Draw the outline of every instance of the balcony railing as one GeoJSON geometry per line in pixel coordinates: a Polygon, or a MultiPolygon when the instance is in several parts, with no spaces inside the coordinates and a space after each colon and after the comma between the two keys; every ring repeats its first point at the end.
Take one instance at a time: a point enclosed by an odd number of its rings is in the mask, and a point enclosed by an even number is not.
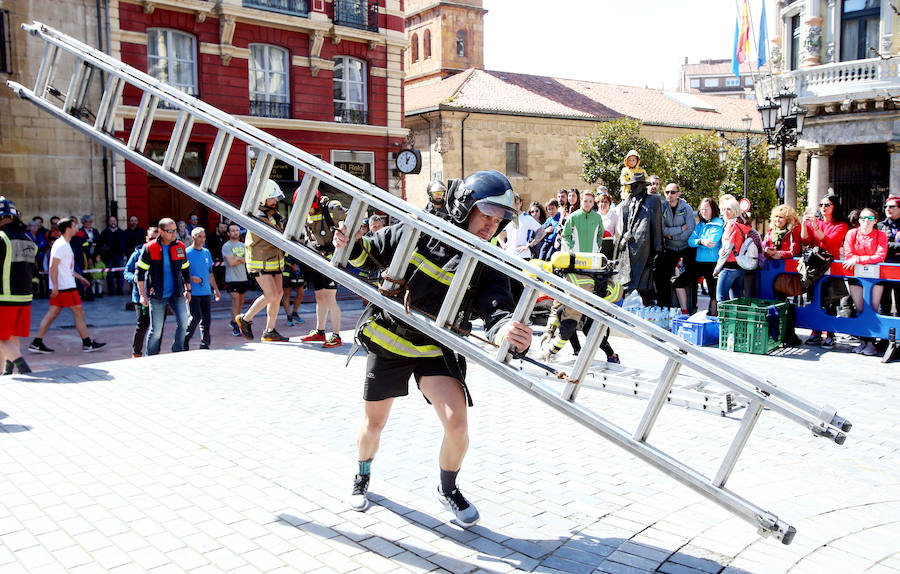
{"type": "Polygon", "coordinates": [[[900,88],[900,59],[873,58],[824,65],[784,72],[780,75],[759,79],[756,84],[757,101],[762,101],[777,94],[783,86],[797,94],[799,105],[839,103],[848,100],[872,99],[884,95],[897,93],[900,88]]]}
{"type": "Polygon", "coordinates": [[[352,109],[340,104],[335,104],[334,109],[334,122],[353,124],[367,124],[367,110],[352,109]]]}
{"type": "Polygon", "coordinates": [[[260,117],[286,118],[290,118],[290,104],[288,103],[263,101],[259,100],[250,100],[250,115],[260,117]]]}
{"type": "Polygon", "coordinates": [[[306,17],[308,14],[308,0],[242,0],[243,7],[254,8],[291,15],[306,17]]]}
{"type": "Polygon", "coordinates": [[[334,8],[334,25],[345,26],[370,31],[377,32],[379,28],[379,13],[378,0],[334,0],[333,4],[334,8]]]}

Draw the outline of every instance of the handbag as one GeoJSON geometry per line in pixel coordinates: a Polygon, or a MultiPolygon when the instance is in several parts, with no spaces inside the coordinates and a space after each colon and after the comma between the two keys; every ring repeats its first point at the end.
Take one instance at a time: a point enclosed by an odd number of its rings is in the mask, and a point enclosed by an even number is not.
{"type": "Polygon", "coordinates": [[[826,274],[830,268],[834,258],[830,253],[822,248],[817,246],[806,250],[803,252],[797,268],[803,290],[809,289],[815,282],[826,274]]]}

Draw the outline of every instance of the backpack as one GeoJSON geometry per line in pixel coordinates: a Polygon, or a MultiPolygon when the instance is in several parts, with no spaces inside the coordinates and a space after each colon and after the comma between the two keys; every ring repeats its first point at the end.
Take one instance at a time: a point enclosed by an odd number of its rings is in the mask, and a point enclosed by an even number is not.
{"type": "Polygon", "coordinates": [[[813,247],[804,251],[797,267],[797,271],[800,277],[801,285],[804,290],[809,289],[814,283],[828,272],[834,259],[832,255],[820,247],[813,247]]]}
{"type": "Polygon", "coordinates": [[[751,228],[749,233],[745,234],[741,231],[744,240],[739,253],[732,246],[732,251],[735,252],[735,259],[738,265],[743,269],[748,271],[752,271],[757,269],[759,265],[759,252],[757,244],[752,235],[756,233],[758,238],[756,230],[751,228]]]}

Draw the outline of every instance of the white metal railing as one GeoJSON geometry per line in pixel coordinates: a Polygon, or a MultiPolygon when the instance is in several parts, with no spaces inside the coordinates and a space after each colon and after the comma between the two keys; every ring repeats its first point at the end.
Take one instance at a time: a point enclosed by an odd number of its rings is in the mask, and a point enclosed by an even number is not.
{"type": "Polygon", "coordinates": [[[759,102],[777,94],[783,86],[797,94],[799,104],[818,104],[870,97],[885,96],[900,89],[900,56],[886,59],[875,58],[828,64],[797,70],[783,72],[779,75],[762,78],[756,82],[756,95],[759,102]]]}

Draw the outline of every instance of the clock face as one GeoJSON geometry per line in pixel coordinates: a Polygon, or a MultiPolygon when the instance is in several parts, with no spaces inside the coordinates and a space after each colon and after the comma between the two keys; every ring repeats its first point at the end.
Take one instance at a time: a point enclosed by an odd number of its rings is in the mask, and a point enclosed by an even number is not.
{"type": "Polygon", "coordinates": [[[412,150],[403,150],[397,155],[396,162],[398,170],[405,174],[416,172],[419,166],[419,154],[418,154],[412,150]]]}

